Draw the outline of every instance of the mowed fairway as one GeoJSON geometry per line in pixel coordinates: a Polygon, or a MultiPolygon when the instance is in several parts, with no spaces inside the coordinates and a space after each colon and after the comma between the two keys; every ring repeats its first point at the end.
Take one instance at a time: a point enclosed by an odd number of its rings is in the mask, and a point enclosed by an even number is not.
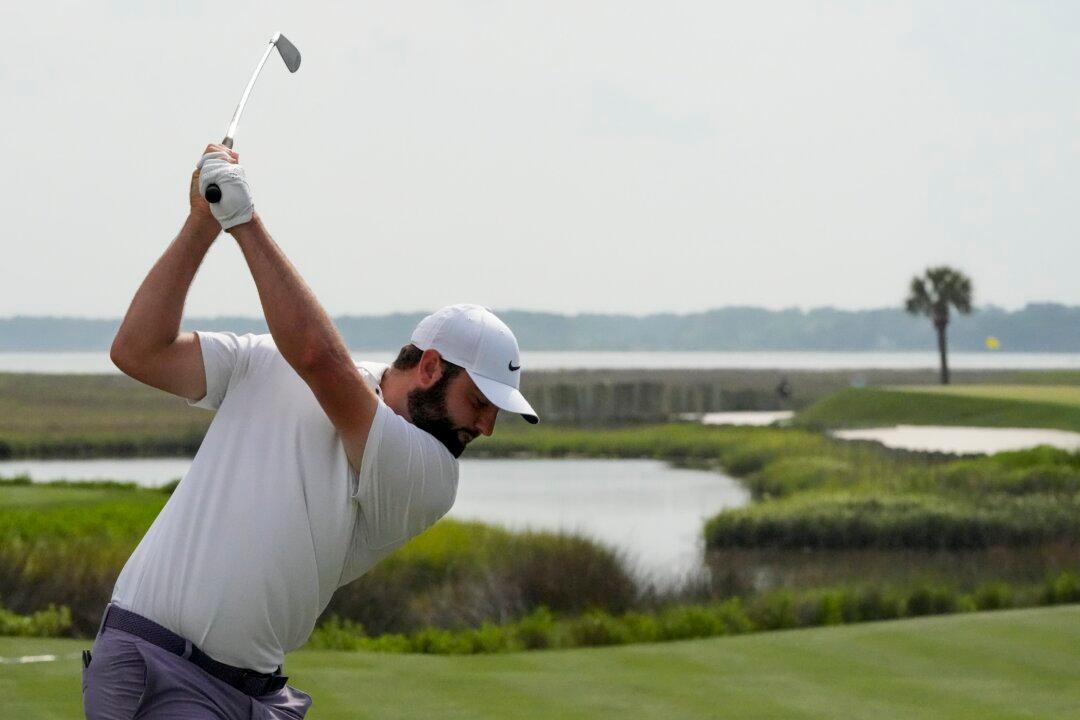
{"type": "Polygon", "coordinates": [[[795,424],[817,428],[844,428],[890,426],[899,424],[916,425],[952,425],[994,427],[1047,428],[1080,432],[1080,387],[1057,385],[941,385],[935,386],[893,386],[886,388],[847,388],[815,403],[796,415],[795,424]]]}
{"type": "Polygon", "coordinates": [[[977,385],[963,385],[895,386],[889,389],[900,391],[953,395],[966,397],[989,398],[1030,402],[1061,404],[1080,407],[1080,385],[977,385]]]}
{"type": "MultiPolygon", "coordinates": [[[[295,685],[311,693],[316,701],[309,718],[324,720],[351,718],[582,718],[743,718],[1075,718],[1080,704],[1080,605],[768,633],[720,639],[611,648],[462,657],[404,656],[302,650],[290,656],[286,667],[295,685]]],[[[62,661],[29,665],[0,665],[0,689],[8,718],[81,718],[78,659],[68,657],[62,661]]],[[[0,638],[0,656],[50,653],[70,656],[86,645],[78,641],[0,638]]]]}

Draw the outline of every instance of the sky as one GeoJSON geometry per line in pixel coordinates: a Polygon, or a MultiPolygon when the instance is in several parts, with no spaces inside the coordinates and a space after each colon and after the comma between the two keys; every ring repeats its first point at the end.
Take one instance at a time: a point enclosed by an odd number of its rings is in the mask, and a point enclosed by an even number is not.
{"type": "MultiPolygon", "coordinates": [[[[0,147],[7,171],[0,173],[0,314],[117,318],[186,218],[189,175],[205,144],[221,139],[248,77],[273,31],[286,33],[304,56],[295,76],[271,57],[241,119],[235,145],[253,188],[255,205],[276,240],[332,315],[428,310],[451,302],[554,312],[688,312],[723,306],[868,308],[900,305],[911,277],[930,265],[951,264],[973,277],[976,303],[1013,308],[1040,301],[1080,304],[1078,218],[1080,175],[1080,5],[1028,2],[532,2],[45,2],[0,4],[0,147]]],[[[187,298],[188,316],[261,315],[258,296],[238,247],[223,233],[208,254],[187,298]]]]}

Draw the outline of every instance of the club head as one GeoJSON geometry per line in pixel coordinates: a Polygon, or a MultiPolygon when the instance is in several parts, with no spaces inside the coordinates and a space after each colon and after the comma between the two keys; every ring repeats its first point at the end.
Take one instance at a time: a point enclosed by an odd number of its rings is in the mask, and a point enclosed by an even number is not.
{"type": "Polygon", "coordinates": [[[282,33],[276,32],[271,41],[276,47],[284,62],[290,72],[295,73],[299,68],[301,61],[301,57],[300,53],[293,43],[286,38],[282,33]]]}

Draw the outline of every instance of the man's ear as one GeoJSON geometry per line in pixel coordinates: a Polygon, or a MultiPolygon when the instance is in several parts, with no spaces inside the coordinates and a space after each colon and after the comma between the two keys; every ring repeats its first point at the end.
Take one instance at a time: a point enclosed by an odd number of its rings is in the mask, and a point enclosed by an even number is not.
{"type": "Polygon", "coordinates": [[[431,349],[423,351],[423,353],[416,369],[417,375],[417,383],[421,388],[426,390],[438,382],[442,375],[443,371],[442,359],[440,354],[437,350],[431,349]]]}

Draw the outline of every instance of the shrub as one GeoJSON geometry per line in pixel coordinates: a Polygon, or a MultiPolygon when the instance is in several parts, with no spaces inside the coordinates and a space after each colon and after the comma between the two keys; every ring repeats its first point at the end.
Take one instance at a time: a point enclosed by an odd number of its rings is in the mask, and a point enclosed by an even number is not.
{"type": "Polygon", "coordinates": [[[362,648],[367,638],[362,624],[358,623],[332,615],[316,627],[309,638],[308,645],[313,648],[320,649],[354,651],[362,648]]]}
{"type": "Polygon", "coordinates": [[[955,592],[944,588],[924,586],[916,589],[909,595],[904,606],[906,616],[920,616],[953,613],[959,609],[958,598],[955,592]]]}
{"type": "Polygon", "coordinates": [[[471,644],[463,633],[457,633],[437,628],[425,628],[413,634],[410,638],[412,652],[431,654],[463,654],[471,652],[471,644]]]}
{"type": "Polygon", "coordinates": [[[797,455],[790,457],[781,457],[768,463],[757,472],[747,478],[746,482],[756,497],[779,497],[789,495],[804,490],[846,486],[855,482],[857,478],[849,461],[843,458],[828,456],[807,456],[797,455]]]}
{"type": "Polygon", "coordinates": [[[616,618],[601,610],[591,610],[568,622],[568,634],[573,646],[600,646],[624,644],[630,641],[630,634],[625,625],[616,618]]]}
{"type": "Polygon", "coordinates": [[[845,620],[844,609],[845,611],[845,593],[838,591],[824,593],[820,599],[818,609],[818,624],[825,625],[835,625],[843,623],[845,620]]]}
{"type": "Polygon", "coordinates": [[[668,608],[661,613],[658,620],[659,638],[665,640],[674,640],[709,637],[727,634],[728,630],[728,624],[722,615],[707,607],[690,605],[692,606],[674,607],[668,608]]]}
{"type": "Polygon", "coordinates": [[[546,607],[542,606],[520,619],[516,624],[516,631],[518,640],[525,649],[542,649],[555,647],[557,643],[555,618],[546,607]]]}
{"type": "Polygon", "coordinates": [[[1009,608],[1013,606],[1014,600],[1013,588],[1006,582],[990,582],[982,585],[975,590],[971,597],[971,601],[977,610],[993,610],[1009,608]]]}
{"type": "Polygon", "coordinates": [[[407,636],[403,634],[393,633],[391,634],[386,634],[373,638],[364,639],[361,643],[360,649],[374,652],[405,653],[413,652],[414,648],[413,644],[407,636]]]}
{"type": "Polygon", "coordinates": [[[1065,571],[1055,576],[1047,579],[1045,583],[1039,599],[1042,604],[1060,604],[1076,602],[1080,602],[1080,574],[1073,572],[1065,571]]]}
{"type": "Polygon", "coordinates": [[[72,626],[72,618],[70,610],[65,606],[57,607],[50,604],[47,609],[25,615],[20,615],[0,608],[0,635],[31,637],[60,637],[68,634],[72,626]]]}
{"type": "Polygon", "coordinates": [[[849,600],[848,615],[850,621],[873,621],[900,618],[903,613],[903,599],[875,588],[866,590],[855,596],[853,600],[849,600]]]}
{"type": "Polygon", "coordinates": [[[661,623],[654,615],[631,611],[624,614],[621,619],[628,635],[628,642],[639,643],[655,642],[662,639],[661,623]]]}
{"type": "Polygon", "coordinates": [[[357,580],[336,592],[326,612],[359,621],[373,634],[414,631],[424,627],[476,627],[485,622],[505,622],[544,606],[557,613],[579,613],[589,606],[619,613],[630,608],[637,600],[639,588],[619,553],[590,539],[569,534],[533,532],[513,533],[496,527],[443,520],[357,580]]]}
{"type": "Polygon", "coordinates": [[[749,616],[755,626],[761,629],[772,630],[796,627],[798,623],[795,604],[793,595],[788,591],[779,591],[760,596],[751,601],[749,609],[749,616]]]}

